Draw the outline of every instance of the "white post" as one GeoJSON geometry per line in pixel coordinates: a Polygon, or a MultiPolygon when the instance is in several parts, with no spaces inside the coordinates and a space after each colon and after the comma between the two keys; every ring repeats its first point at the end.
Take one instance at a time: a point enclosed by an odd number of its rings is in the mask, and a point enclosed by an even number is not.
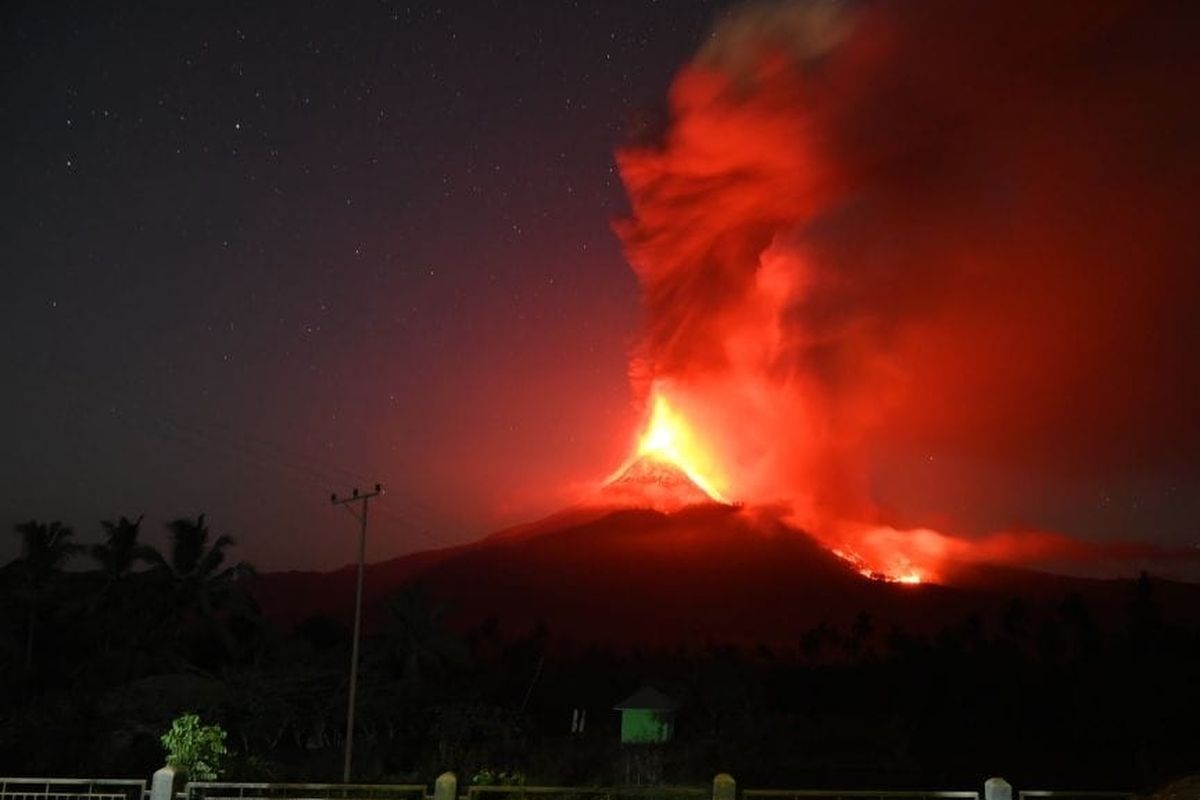
{"type": "Polygon", "coordinates": [[[175,786],[177,778],[180,775],[173,766],[167,765],[156,771],[152,776],[150,800],[175,800],[175,786]]]}
{"type": "Polygon", "coordinates": [[[434,795],[434,800],[458,800],[457,791],[457,778],[455,773],[450,771],[440,774],[435,782],[434,795]]]}
{"type": "Polygon", "coordinates": [[[984,788],[985,800],[1012,800],[1013,793],[1011,784],[1002,778],[994,777],[987,780],[984,788]]]}
{"type": "Polygon", "coordinates": [[[720,773],[714,777],[712,794],[713,800],[736,800],[736,781],[729,773],[720,773]]]}

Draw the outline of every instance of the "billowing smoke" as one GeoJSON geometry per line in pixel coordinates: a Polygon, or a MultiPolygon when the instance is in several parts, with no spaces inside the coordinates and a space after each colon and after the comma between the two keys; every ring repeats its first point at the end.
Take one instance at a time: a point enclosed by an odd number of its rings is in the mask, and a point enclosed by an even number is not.
{"type": "MultiPolygon", "coordinates": [[[[628,146],[617,157],[631,201],[631,216],[617,225],[644,292],[647,325],[630,371],[638,396],[663,395],[707,438],[723,493],[749,503],[783,503],[799,524],[886,570],[953,560],[1032,561],[1152,552],[1115,545],[1091,546],[1063,535],[1008,532],[1054,520],[1046,487],[1112,486],[1155,478],[1194,487],[1200,474],[1197,367],[1192,339],[1200,310],[1200,228],[1195,205],[1200,189],[1200,53],[1196,12],[1187,4],[1095,0],[1044,4],[992,0],[852,3],[813,0],[750,5],[730,14],[672,84],[667,125],[658,141],[628,146]]],[[[1125,532],[1125,540],[1157,535],[1148,530],[1125,532]]]]}

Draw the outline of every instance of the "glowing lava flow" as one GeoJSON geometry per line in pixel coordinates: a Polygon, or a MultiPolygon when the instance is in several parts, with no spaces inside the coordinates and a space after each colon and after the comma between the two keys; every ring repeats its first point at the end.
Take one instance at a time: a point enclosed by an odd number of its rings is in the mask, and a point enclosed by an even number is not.
{"type": "Polygon", "coordinates": [[[855,552],[846,548],[834,547],[830,551],[838,557],[847,562],[861,575],[870,579],[883,582],[914,585],[923,583],[922,574],[910,564],[905,563],[899,566],[893,571],[882,571],[871,568],[862,557],[855,552]]]}
{"type": "Polygon", "coordinates": [[[916,584],[939,581],[940,569],[952,555],[955,540],[929,528],[898,529],[887,526],[843,524],[837,534],[837,542],[826,543],[833,553],[849,563],[861,574],[872,579],[893,583],[916,584]]]}
{"type": "Polygon", "coordinates": [[[710,501],[729,504],[720,486],[713,460],[681,413],[672,406],[657,387],[651,394],[650,413],[636,448],[628,461],[612,474],[604,484],[609,495],[632,490],[636,502],[648,502],[652,507],[675,508],[693,503],[710,501]],[[653,497],[641,497],[647,490],[653,497]]]}

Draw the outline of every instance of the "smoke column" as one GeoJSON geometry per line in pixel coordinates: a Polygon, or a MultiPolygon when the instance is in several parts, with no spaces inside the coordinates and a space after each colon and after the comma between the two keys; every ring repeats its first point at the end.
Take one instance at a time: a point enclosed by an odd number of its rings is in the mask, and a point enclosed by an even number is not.
{"type": "Polygon", "coordinates": [[[953,1],[848,3],[815,0],[742,6],[727,16],[671,86],[666,125],[652,140],[632,143],[617,154],[632,213],[616,225],[642,289],[648,323],[632,357],[631,378],[638,397],[663,396],[707,438],[722,493],[751,504],[781,504],[796,523],[883,573],[936,572],[952,561],[1030,562],[1179,554],[1188,548],[1094,544],[1069,535],[1027,532],[1046,523],[1035,496],[1046,487],[1104,486],[1157,477],[1196,487],[1200,473],[1193,336],[1200,294],[1200,242],[1195,217],[1200,131],[1196,12],[1185,4],[957,2],[953,1]]]}

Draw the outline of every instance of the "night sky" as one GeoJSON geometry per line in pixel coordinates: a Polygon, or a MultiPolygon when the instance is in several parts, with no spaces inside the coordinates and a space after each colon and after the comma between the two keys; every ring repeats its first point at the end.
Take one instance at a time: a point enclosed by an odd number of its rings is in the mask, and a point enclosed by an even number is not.
{"type": "MultiPolygon", "coordinates": [[[[98,538],[98,519],[146,513],[152,540],[161,519],[206,511],[213,527],[240,540],[240,554],[268,567],[329,565],[353,558],[354,522],[328,506],[328,493],[380,480],[389,488],[370,545],[376,557],[472,538],[498,523],[554,508],[564,485],[602,476],[619,462],[636,421],[625,376],[627,347],[638,326],[638,290],[609,225],[625,206],[613,150],[660,101],[671,76],[712,22],[712,3],[597,3],[550,2],[199,4],[10,3],[4,15],[1,121],[5,180],[2,250],[5,289],[0,296],[0,415],[0,511],[6,519],[62,518],[84,539],[98,538]]],[[[16,536],[0,538],[0,558],[15,555],[16,536]]]]}
{"type": "MultiPolygon", "coordinates": [[[[639,421],[628,361],[646,327],[641,290],[611,223],[630,212],[614,152],[662,127],[671,79],[704,42],[725,2],[493,2],[209,4],[8,3],[0,21],[0,116],[5,190],[0,245],[0,518],[64,520],[84,542],[99,539],[99,520],[145,513],[147,539],[162,544],[162,521],[200,513],[239,542],[237,554],[265,569],[334,567],[355,558],[355,521],[329,504],[329,493],[384,482],[388,494],[373,507],[370,560],[463,541],[555,510],[623,461],[639,421]]],[[[1196,117],[1186,84],[1196,49],[1181,26],[1115,0],[1093,19],[1073,3],[1030,26],[1006,2],[966,17],[953,3],[879,4],[900,22],[865,28],[840,79],[849,90],[820,121],[857,183],[812,226],[829,263],[882,264],[820,313],[836,321],[851,300],[864,318],[891,330],[922,387],[871,442],[873,498],[911,525],[947,522],[970,534],[1021,524],[1096,539],[1133,538],[1193,548],[1200,516],[1200,427],[1196,420],[1197,237],[1190,227],[1196,117]],[[875,55],[870,37],[898,42],[899,70],[875,55]],[[1031,39],[1030,51],[1014,50],[1004,36],[1031,39]]],[[[0,563],[17,554],[17,536],[0,536],[0,563]]]]}

